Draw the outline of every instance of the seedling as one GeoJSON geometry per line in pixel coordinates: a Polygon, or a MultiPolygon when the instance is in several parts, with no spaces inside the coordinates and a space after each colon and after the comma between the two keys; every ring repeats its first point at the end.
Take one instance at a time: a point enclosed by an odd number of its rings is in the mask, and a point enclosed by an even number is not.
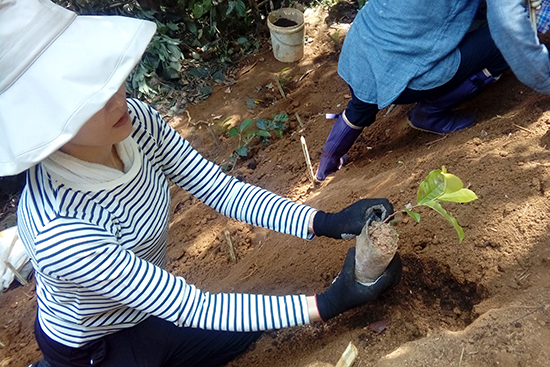
{"type": "MultiPolygon", "coordinates": [[[[382,222],[372,222],[369,226],[365,226],[360,234],[356,239],[356,278],[360,283],[369,284],[375,281],[386,268],[397,250],[398,234],[388,222],[397,214],[395,213],[382,222]]],[[[464,188],[462,182],[458,177],[447,172],[444,165],[441,170],[437,169],[430,172],[426,178],[420,183],[417,194],[417,205],[408,204],[403,211],[412,217],[416,222],[420,222],[420,214],[412,210],[420,206],[430,207],[443,216],[455,229],[459,238],[459,244],[464,240],[464,231],[455,218],[442,207],[441,202],[450,202],[465,203],[477,199],[477,195],[471,190],[464,188]]]]}
{"type": "Polygon", "coordinates": [[[273,120],[259,119],[255,122],[257,129],[252,129],[254,122],[253,118],[243,120],[238,128],[233,126],[228,133],[228,137],[238,136],[239,138],[238,146],[233,153],[230,159],[230,161],[234,163],[239,156],[244,157],[248,156],[248,149],[252,144],[255,138],[260,138],[260,142],[265,145],[269,145],[269,139],[271,135],[270,131],[274,131],[279,138],[282,138],[283,130],[287,128],[284,122],[288,121],[289,118],[287,114],[280,114],[276,115],[273,115],[273,120]]]}
{"type": "Polygon", "coordinates": [[[277,85],[279,90],[282,97],[286,99],[286,96],[284,92],[284,88],[285,84],[289,82],[292,78],[292,77],[286,75],[285,73],[291,68],[287,67],[284,67],[279,73],[276,79],[277,85]]]}
{"type": "Polygon", "coordinates": [[[420,206],[427,206],[433,209],[444,217],[455,229],[459,238],[459,244],[463,241],[465,235],[463,229],[458,223],[455,217],[450,214],[442,207],[441,202],[449,202],[464,203],[472,201],[478,198],[473,191],[463,187],[462,181],[456,176],[447,172],[446,168],[444,165],[441,170],[437,169],[430,172],[426,178],[421,183],[418,189],[417,196],[417,203],[414,207],[409,203],[403,211],[413,218],[416,222],[420,222],[420,214],[412,210],[420,206]]]}

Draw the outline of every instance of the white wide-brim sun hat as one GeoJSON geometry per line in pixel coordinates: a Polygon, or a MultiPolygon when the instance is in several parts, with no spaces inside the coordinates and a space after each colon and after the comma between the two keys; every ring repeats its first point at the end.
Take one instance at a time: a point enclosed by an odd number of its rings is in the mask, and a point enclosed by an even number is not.
{"type": "Polygon", "coordinates": [[[156,30],[156,25],[151,22],[122,16],[80,16],[47,0],[0,0],[0,176],[15,175],[37,164],[72,139],[83,125],[102,108],[121,86],[140,59],[156,30]]]}

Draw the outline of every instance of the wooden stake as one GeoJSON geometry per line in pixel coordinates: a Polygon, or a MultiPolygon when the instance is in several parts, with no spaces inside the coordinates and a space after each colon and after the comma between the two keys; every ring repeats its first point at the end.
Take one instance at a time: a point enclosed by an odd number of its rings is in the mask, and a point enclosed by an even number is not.
{"type": "Polygon", "coordinates": [[[317,188],[316,180],[313,171],[308,151],[306,142],[304,137],[302,135],[301,138],[301,143],[307,167],[311,182],[312,182],[313,188],[317,188]]]}
{"type": "Polygon", "coordinates": [[[230,231],[226,230],[224,232],[229,248],[229,253],[231,260],[231,261],[236,262],[236,257],[234,249],[230,235],[230,231]]]}
{"type": "Polygon", "coordinates": [[[536,9],[532,8],[528,1],[529,11],[529,15],[533,29],[537,32],[537,24],[536,13],[536,9]]]}
{"type": "Polygon", "coordinates": [[[356,347],[350,342],[346,349],[337,363],[335,367],[350,367],[354,363],[356,358],[358,354],[358,351],[356,347]]]}

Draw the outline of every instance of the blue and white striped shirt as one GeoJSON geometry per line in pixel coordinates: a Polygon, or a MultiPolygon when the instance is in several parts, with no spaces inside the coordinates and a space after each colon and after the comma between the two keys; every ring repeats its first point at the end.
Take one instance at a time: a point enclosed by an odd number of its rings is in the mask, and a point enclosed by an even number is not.
{"type": "Polygon", "coordinates": [[[217,330],[248,331],[272,329],[309,323],[306,297],[302,295],[280,297],[248,294],[209,294],[164,270],[167,241],[170,199],[168,178],[222,214],[247,223],[308,239],[308,221],[314,210],[224,174],[219,167],[203,158],[174,130],[165,123],[157,112],[138,100],[127,100],[134,128],[131,141],[134,151],[134,164],[121,178],[105,184],[71,184],[53,179],[41,163],[28,171],[27,183],[20,200],[18,211],[19,232],[36,271],[39,324],[44,332],[55,341],[70,347],[79,347],[97,338],[136,325],[151,314],[181,326],[217,330]]]}

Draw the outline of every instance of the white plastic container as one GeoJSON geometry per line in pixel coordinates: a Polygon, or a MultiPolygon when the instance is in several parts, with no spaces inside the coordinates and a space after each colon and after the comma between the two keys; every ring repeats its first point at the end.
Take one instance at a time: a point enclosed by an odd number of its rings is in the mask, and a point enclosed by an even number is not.
{"type": "Polygon", "coordinates": [[[269,14],[267,20],[268,27],[270,31],[274,57],[281,62],[294,62],[299,60],[303,57],[304,51],[304,16],[302,12],[296,9],[290,8],[283,8],[274,11],[269,14]],[[274,25],[279,19],[284,19],[295,22],[297,25],[285,26],[274,25]]]}

